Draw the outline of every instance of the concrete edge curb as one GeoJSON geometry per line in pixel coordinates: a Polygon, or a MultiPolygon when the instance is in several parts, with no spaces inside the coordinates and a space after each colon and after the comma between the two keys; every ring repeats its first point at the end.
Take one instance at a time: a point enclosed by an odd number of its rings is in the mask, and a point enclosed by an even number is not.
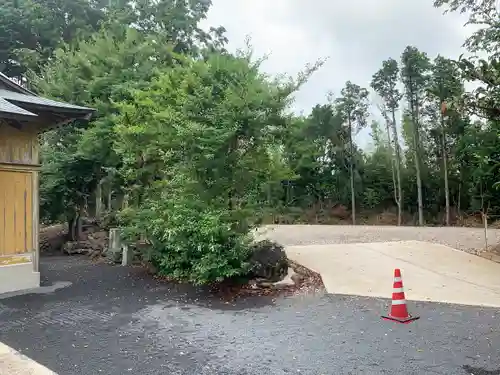
{"type": "Polygon", "coordinates": [[[56,373],[10,347],[0,342],[0,374],[11,375],[57,375],[56,373]]]}

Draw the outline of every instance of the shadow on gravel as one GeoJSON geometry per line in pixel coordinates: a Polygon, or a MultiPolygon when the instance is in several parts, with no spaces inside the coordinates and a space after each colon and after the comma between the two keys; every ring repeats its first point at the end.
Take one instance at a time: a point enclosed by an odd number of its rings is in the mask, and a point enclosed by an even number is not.
{"type": "Polygon", "coordinates": [[[389,300],[364,297],[332,295],[312,295],[281,298],[254,297],[228,304],[203,289],[155,280],[142,269],[91,263],[87,257],[44,257],[41,268],[44,286],[65,282],[64,287],[53,292],[23,295],[0,300],[0,333],[1,341],[62,375],[131,374],[165,375],[272,375],[299,374],[308,375],[331,374],[429,374],[500,375],[499,371],[483,370],[499,366],[500,352],[491,349],[500,347],[498,328],[499,313],[497,309],[418,302],[411,302],[410,311],[422,318],[411,325],[399,325],[384,321],[379,316],[387,311],[389,300]]]}
{"type": "Polygon", "coordinates": [[[179,284],[156,279],[141,267],[125,267],[92,262],[85,256],[50,256],[42,258],[40,267],[42,287],[47,287],[63,283],[67,286],[48,293],[30,293],[2,299],[2,305],[17,308],[23,305],[32,310],[36,310],[49,302],[82,302],[87,301],[93,304],[99,302],[104,305],[108,305],[123,299],[127,300],[127,309],[138,310],[151,303],[165,302],[171,305],[178,305],[183,309],[189,309],[189,305],[220,310],[240,310],[263,307],[274,304],[273,297],[261,296],[241,297],[231,301],[224,300],[220,295],[216,295],[210,291],[208,287],[196,287],[186,284],[179,284]]]}
{"type": "Polygon", "coordinates": [[[467,366],[463,366],[463,368],[466,372],[469,375],[500,375],[500,369],[494,370],[488,370],[481,368],[477,368],[466,365],[467,366]]]}

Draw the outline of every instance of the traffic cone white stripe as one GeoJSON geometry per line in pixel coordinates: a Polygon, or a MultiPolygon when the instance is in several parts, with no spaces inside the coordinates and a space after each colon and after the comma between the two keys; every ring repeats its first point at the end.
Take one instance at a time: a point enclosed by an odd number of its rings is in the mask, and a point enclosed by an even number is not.
{"type": "Polygon", "coordinates": [[[406,300],[404,299],[400,300],[394,300],[392,301],[392,305],[402,305],[406,304],[406,300]]]}
{"type": "Polygon", "coordinates": [[[404,292],[404,288],[402,287],[398,288],[393,288],[393,293],[399,293],[404,292]]]}
{"type": "Polygon", "coordinates": [[[394,277],[394,282],[401,282],[402,280],[402,278],[400,277],[394,277]]]}

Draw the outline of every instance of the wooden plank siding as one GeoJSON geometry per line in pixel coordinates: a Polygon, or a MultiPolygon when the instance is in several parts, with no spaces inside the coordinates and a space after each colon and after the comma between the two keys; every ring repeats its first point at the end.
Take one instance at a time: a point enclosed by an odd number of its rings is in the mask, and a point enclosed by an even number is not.
{"type": "Polygon", "coordinates": [[[37,204],[38,199],[37,173],[39,160],[38,149],[38,135],[35,129],[25,126],[19,129],[9,125],[4,120],[0,119],[0,257],[4,256],[36,252],[37,242],[38,209],[37,204]]]}
{"type": "Polygon", "coordinates": [[[33,129],[17,129],[7,124],[0,119],[0,164],[37,165],[39,161],[38,154],[38,133],[33,129]]]}
{"type": "Polygon", "coordinates": [[[20,171],[0,170],[0,256],[18,254],[22,254],[34,251],[33,236],[33,172],[27,171],[20,171]]]}

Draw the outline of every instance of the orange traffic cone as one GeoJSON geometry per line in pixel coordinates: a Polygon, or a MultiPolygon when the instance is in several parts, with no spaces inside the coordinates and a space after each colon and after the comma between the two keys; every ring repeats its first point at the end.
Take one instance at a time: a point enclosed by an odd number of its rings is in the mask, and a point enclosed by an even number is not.
{"type": "Polygon", "coordinates": [[[408,311],[406,304],[405,294],[404,292],[402,278],[400,269],[395,269],[394,276],[394,280],[392,298],[392,304],[390,312],[388,316],[382,316],[383,319],[390,320],[400,323],[404,323],[407,324],[415,320],[419,319],[419,317],[411,316],[408,311]]]}

